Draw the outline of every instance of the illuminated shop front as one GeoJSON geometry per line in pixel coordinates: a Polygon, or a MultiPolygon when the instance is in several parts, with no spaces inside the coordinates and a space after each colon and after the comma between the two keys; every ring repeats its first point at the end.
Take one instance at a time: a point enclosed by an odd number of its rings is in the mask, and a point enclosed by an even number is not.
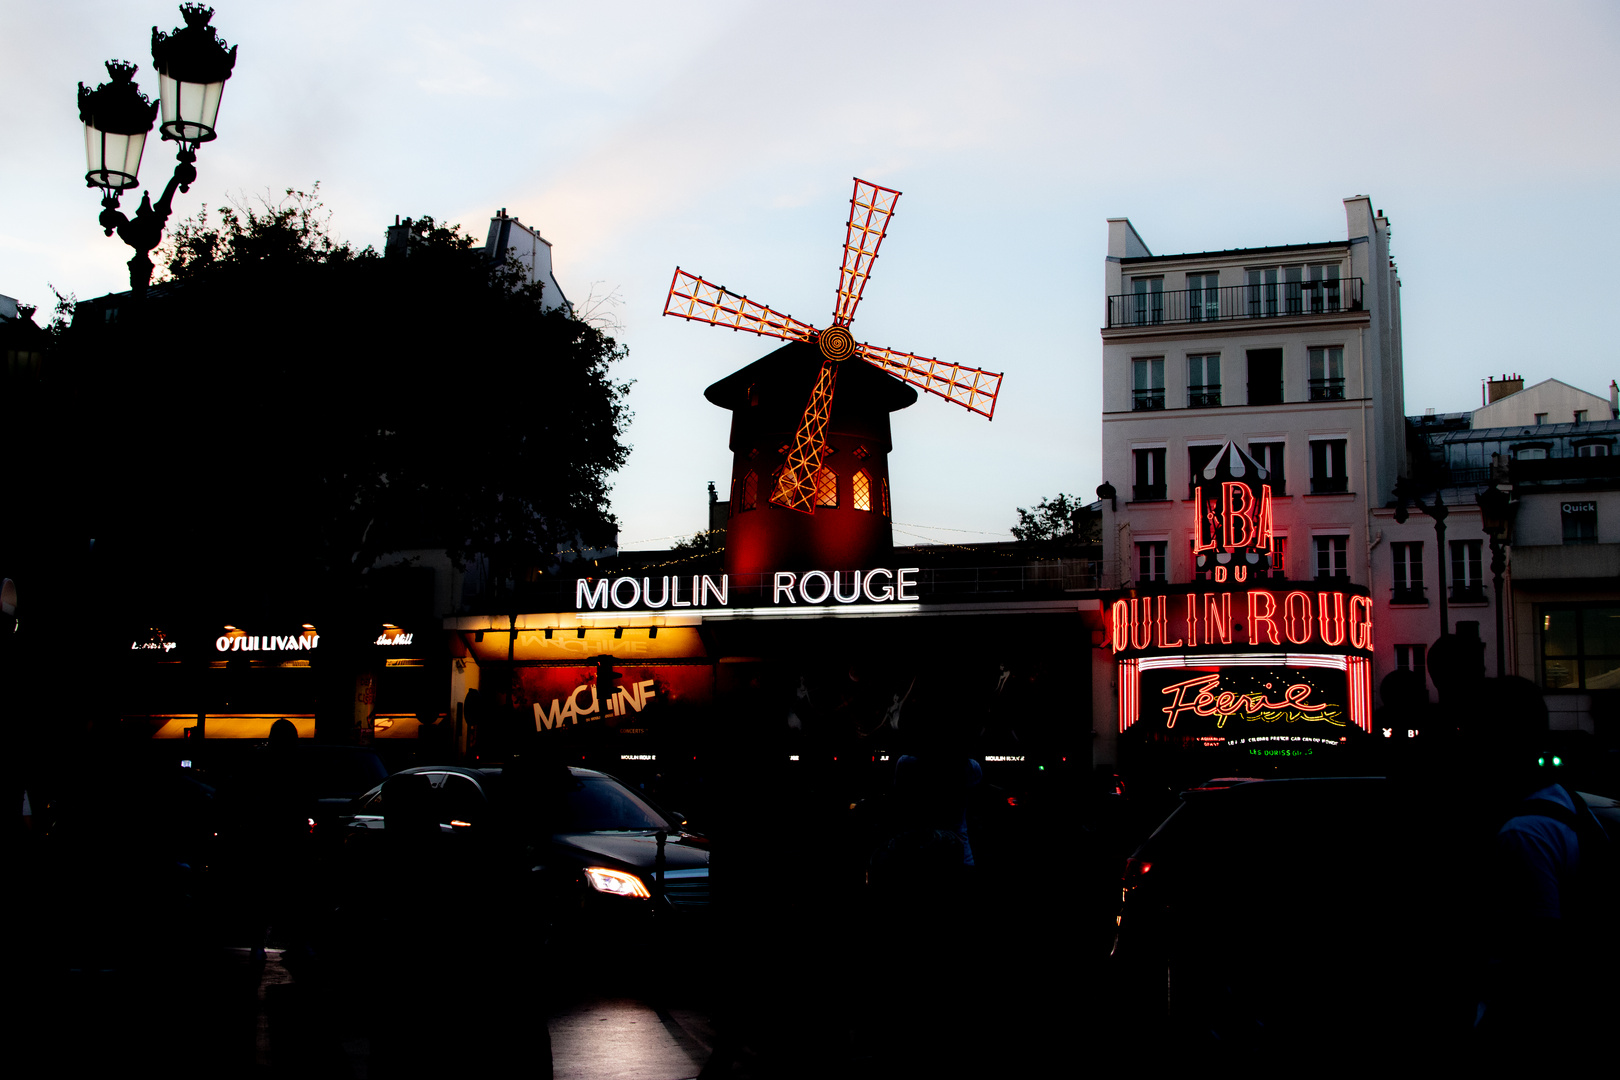
{"type": "Polygon", "coordinates": [[[264,621],[144,628],[130,634],[116,708],[122,722],[160,739],[264,739],[275,720],[286,718],[303,738],[316,738],[316,711],[323,693],[352,693],[355,732],[368,738],[414,737],[424,715],[432,722],[444,712],[443,639],[414,626],[381,622],[353,627],[344,650],[312,622],[264,621]],[[346,678],[328,678],[340,667],[346,678]]]}

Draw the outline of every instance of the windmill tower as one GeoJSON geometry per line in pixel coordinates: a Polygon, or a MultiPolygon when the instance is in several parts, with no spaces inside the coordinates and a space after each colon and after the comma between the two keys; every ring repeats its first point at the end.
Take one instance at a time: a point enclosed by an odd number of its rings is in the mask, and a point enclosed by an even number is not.
{"type": "Polygon", "coordinates": [[[892,548],[887,460],[891,442],[888,414],[917,400],[916,387],[991,419],[1002,375],[855,341],[850,330],[900,192],[855,179],[832,323],[822,330],[677,268],[663,313],[785,340],[787,345],[707,388],[708,400],[732,411],[733,488],[726,557],[727,572],[740,575],[799,568],[856,569],[883,559],[892,548]]]}

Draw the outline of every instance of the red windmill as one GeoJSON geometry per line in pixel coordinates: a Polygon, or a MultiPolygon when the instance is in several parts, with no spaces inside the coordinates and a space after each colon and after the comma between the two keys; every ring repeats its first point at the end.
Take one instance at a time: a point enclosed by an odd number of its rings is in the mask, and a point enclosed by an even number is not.
{"type": "Polygon", "coordinates": [[[821,354],[821,364],[783,463],[773,483],[769,502],[813,516],[817,500],[816,478],[827,452],[826,429],[831,415],[840,363],[855,357],[890,375],[991,419],[1002,375],[969,367],[948,364],[907,352],[855,342],[849,330],[901,192],[855,178],[832,324],[821,330],[677,268],[663,313],[788,341],[816,344],[821,354]]]}

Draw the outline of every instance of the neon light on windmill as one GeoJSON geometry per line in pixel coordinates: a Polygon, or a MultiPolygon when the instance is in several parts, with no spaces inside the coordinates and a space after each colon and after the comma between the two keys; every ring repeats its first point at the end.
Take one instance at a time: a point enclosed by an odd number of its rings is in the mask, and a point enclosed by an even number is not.
{"type": "Polygon", "coordinates": [[[1270,569],[1274,542],[1271,488],[1268,471],[1230,441],[1220,448],[1196,477],[1194,508],[1196,526],[1193,548],[1197,570],[1210,572],[1217,583],[1246,581],[1250,572],[1260,573],[1270,569]]]}
{"type": "Polygon", "coordinates": [[[832,324],[822,330],[676,267],[663,314],[786,340],[817,344],[823,360],[768,501],[813,516],[817,500],[816,477],[827,454],[826,430],[831,414],[840,362],[857,358],[892,376],[989,419],[993,414],[1003,375],[961,365],[947,364],[909,352],[856,342],[848,328],[861,301],[900,192],[855,178],[832,324]]]}

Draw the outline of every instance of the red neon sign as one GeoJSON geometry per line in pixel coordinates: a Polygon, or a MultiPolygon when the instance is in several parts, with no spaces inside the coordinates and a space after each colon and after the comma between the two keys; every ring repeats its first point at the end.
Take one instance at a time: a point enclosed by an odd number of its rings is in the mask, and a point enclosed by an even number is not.
{"type": "Polygon", "coordinates": [[[1187,592],[1179,604],[1174,596],[1163,595],[1116,600],[1110,608],[1111,626],[1110,642],[1114,652],[1185,648],[1232,644],[1238,624],[1234,622],[1234,606],[1248,617],[1244,628],[1249,646],[1311,645],[1371,651],[1373,647],[1372,603],[1369,597],[1338,590],[1321,591],[1248,589],[1234,602],[1234,592],[1187,592]]]}

